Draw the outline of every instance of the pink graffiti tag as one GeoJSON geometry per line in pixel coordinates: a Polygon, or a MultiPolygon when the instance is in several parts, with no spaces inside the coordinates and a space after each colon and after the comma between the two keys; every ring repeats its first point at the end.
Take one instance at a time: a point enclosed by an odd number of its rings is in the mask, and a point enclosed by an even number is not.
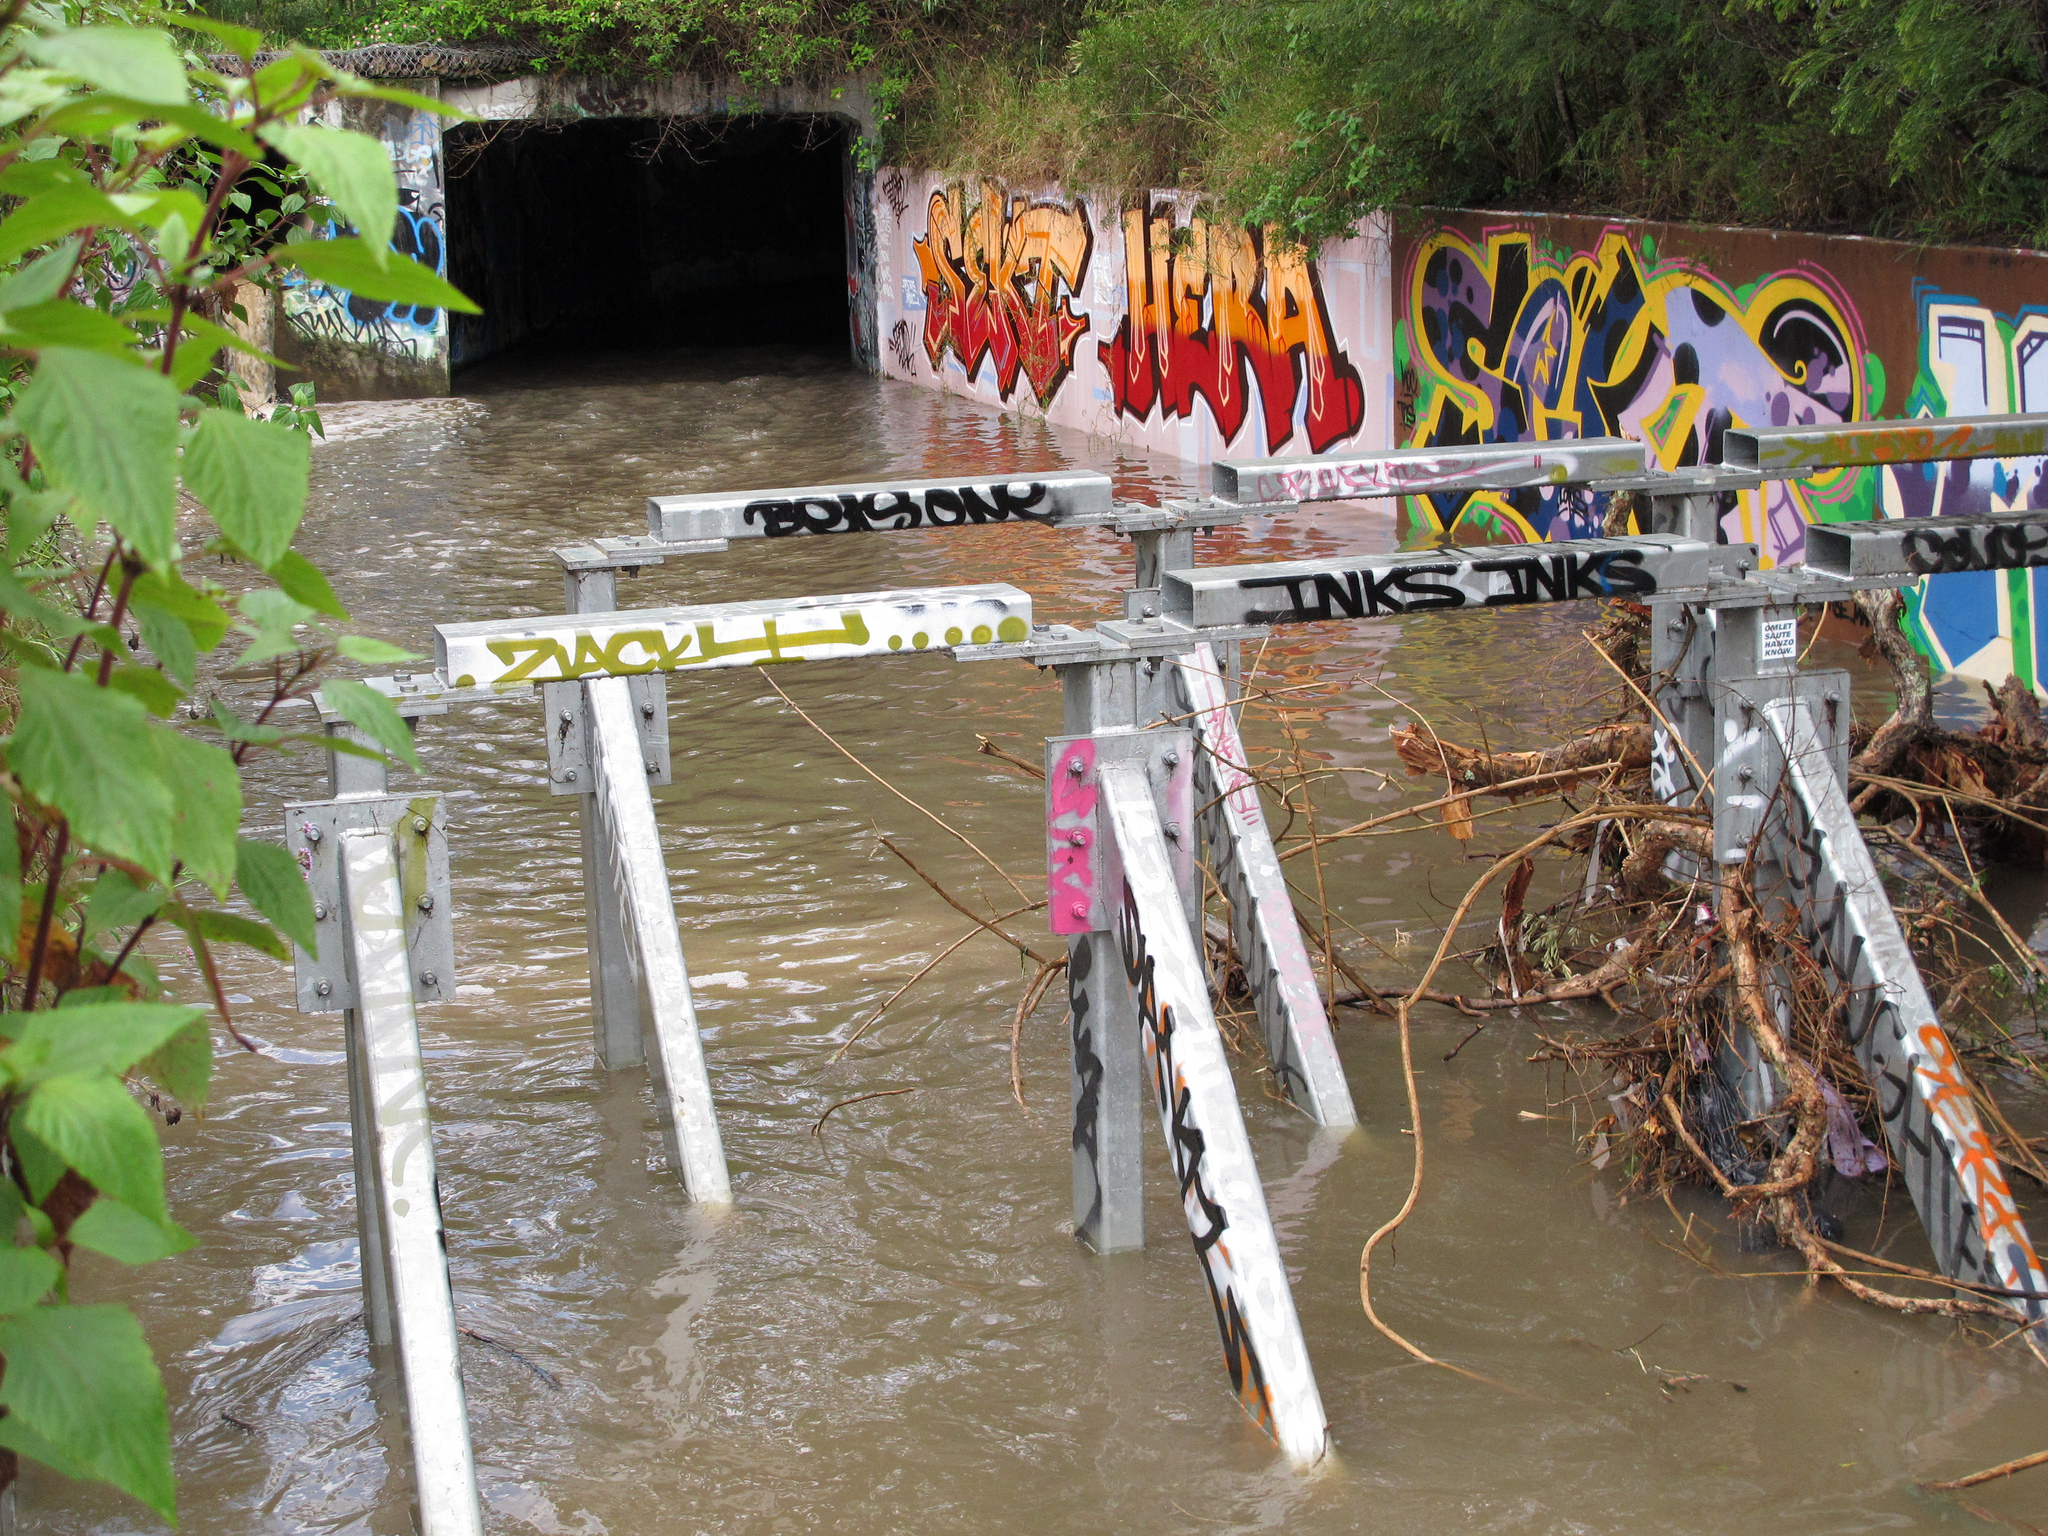
{"type": "Polygon", "coordinates": [[[1094,930],[1093,916],[1097,898],[1095,857],[1097,789],[1094,782],[1096,747],[1092,741],[1078,740],[1068,743],[1059,754],[1047,785],[1047,859],[1051,932],[1058,934],[1084,934],[1094,930]]]}

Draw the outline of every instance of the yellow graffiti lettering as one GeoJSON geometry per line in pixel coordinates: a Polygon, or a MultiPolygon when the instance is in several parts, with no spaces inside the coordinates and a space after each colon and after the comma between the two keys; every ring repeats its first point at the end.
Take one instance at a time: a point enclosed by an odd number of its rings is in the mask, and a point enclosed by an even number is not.
{"type": "Polygon", "coordinates": [[[487,649],[501,661],[510,665],[510,669],[493,681],[499,683],[515,682],[529,679],[542,680],[539,669],[545,664],[552,663],[555,668],[552,678],[570,677],[568,653],[558,641],[550,636],[487,642],[487,649]],[[523,655],[525,660],[517,661],[523,655]]]}

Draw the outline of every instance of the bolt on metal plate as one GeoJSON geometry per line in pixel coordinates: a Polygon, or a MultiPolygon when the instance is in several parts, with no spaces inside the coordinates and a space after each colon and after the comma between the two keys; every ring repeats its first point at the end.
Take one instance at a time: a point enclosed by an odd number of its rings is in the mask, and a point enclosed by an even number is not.
{"type": "MultiPolygon", "coordinates": [[[[589,756],[584,681],[545,683],[542,689],[547,746],[549,789],[554,796],[591,793],[594,783],[589,756]]],[[[626,678],[649,785],[665,785],[672,782],[667,709],[667,678],[652,672],[626,678]]]]}
{"type": "Polygon", "coordinates": [[[312,954],[293,943],[297,1006],[300,1012],[340,1011],[357,1006],[348,966],[345,927],[349,915],[340,871],[343,838],[366,833],[391,837],[400,877],[409,969],[415,1003],[442,1001],[453,995],[455,971],[446,814],[441,796],[429,794],[362,797],[286,805],[285,840],[307,881],[313,898],[318,949],[312,954]]]}

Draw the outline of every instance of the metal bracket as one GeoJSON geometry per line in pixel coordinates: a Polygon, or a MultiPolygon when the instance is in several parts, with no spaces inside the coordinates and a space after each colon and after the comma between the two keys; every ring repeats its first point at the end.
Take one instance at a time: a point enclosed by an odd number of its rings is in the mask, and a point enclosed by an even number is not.
{"type": "Polygon", "coordinates": [[[1734,677],[1715,681],[1714,846],[1717,860],[1725,865],[1742,863],[1769,819],[1783,777],[1784,761],[1764,718],[1763,704],[1791,697],[1806,701],[1838,782],[1846,786],[1849,772],[1850,680],[1846,671],[1826,670],[1802,673],[1734,677]]]}
{"type": "Polygon", "coordinates": [[[1194,735],[1183,728],[1048,738],[1046,745],[1047,803],[1047,862],[1052,932],[1065,935],[1110,931],[1116,924],[1114,897],[1120,882],[1115,843],[1100,808],[1099,771],[1110,763],[1140,763],[1152,788],[1176,881],[1184,893],[1192,889],[1195,873],[1194,735]]]}
{"type": "MultiPolygon", "coordinates": [[[[549,789],[552,795],[588,794],[595,784],[591,769],[585,684],[579,681],[546,683],[542,687],[547,748],[549,789]]],[[[640,755],[650,786],[672,783],[666,678],[658,673],[629,676],[627,680],[640,747],[640,755]]]]}
{"type": "Polygon", "coordinates": [[[319,943],[317,954],[293,945],[298,1010],[302,1012],[334,1012],[358,1007],[347,961],[347,909],[341,873],[341,842],[345,836],[372,833],[391,836],[401,881],[409,974],[415,1003],[439,1002],[453,996],[455,981],[453,918],[445,813],[441,796],[428,794],[363,797],[286,804],[286,844],[303,870],[313,899],[319,943]]]}

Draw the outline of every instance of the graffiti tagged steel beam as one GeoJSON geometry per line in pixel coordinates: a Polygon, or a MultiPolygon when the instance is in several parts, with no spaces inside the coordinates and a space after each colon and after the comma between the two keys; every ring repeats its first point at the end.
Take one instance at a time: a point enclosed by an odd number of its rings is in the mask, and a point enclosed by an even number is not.
{"type": "Polygon", "coordinates": [[[1085,519],[1107,519],[1112,513],[1112,483],[1107,475],[1091,471],[923,481],[895,481],[654,497],[648,501],[649,533],[663,541],[760,538],[1024,522],[1059,524],[1085,519]]]}
{"type": "Polygon", "coordinates": [[[1131,998],[1166,1147],[1215,1314],[1233,1387],[1246,1411],[1297,1465],[1312,1463],[1325,1452],[1327,1423],[1209,994],[1207,975],[1196,951],[1151,786],[1142,764],[1116,761],[1100,767],[1102,814],[1114,842],[1120,877],[1113,895],[1116,947],[1131,998]]]}
{"type": "Polygon", "coordinates": [[[1939,1022],[1807,701],[1792,698],[1765,703],[1762,713],[1781,747],[1793,793],[1787,802],[1789,873],[1800,929],[1845,1011],[1848,1038],[1874,1091],[1892,1155],[1904,1176],[1940,1268],[1950,1276],[2014,1293],[2014,1309],[2030,1321],[2037,1352],[2048,1333],[2048,1277],[2034,1250],[1974,1100],[1968,1077],[1939,1022]]]}
{"type": "Polygon", "coordinates": [[[1516,444],[1431,447],[1365,455],[1216,462],[1212,467],[1212,488],[1216,496],[1235,503],[1300,502],[1560,485],[1643,474],[1648,466],[1644,444],[1620,438],[1592,438],[1516,444]]]}
{"type": "Polygon", "coordinates": [[[2048,414],[1932,418],[1912,421],[1847,423],[1838,425],[1752,429],[1730,428],[1724,435],[1723,460],[1729,466],[1791,476],[1835,468],[1983,458],[2017,458],[2048,454],[2048,414]]]}
{"type": "Polygon", "coordinates": [[[1963,518],[1879,519],[1873,522],[1815,525],[1808,529],[1806,565],[1821,573],[1855,581],[1894,578],[1902,585],[1924,576],[1954,572],[2018,569],[2048,565],[2048,512],[2023,512],[1963,518]]]}
{"type": "Polygon", "coordinates": [[[883,655],[1024,640],[1030,633],[1032,612],[1030,595],[1010,585],[986,584],[685,607],[435,625],[436,668],[444,685],[464,689],[795,661],[883,655]]]}
{"type": "Polygon", "coordinates": [[[1168,571],[1162,579],[1162,601],[1166,616],[1197,627],[1355,619],[1423,612],[1601,598],[1704,597],[1714,545],[1673,535],[1645,535],[1627,539],[1586,540],[1560,544],[1494,546],[1168,571]]]}

